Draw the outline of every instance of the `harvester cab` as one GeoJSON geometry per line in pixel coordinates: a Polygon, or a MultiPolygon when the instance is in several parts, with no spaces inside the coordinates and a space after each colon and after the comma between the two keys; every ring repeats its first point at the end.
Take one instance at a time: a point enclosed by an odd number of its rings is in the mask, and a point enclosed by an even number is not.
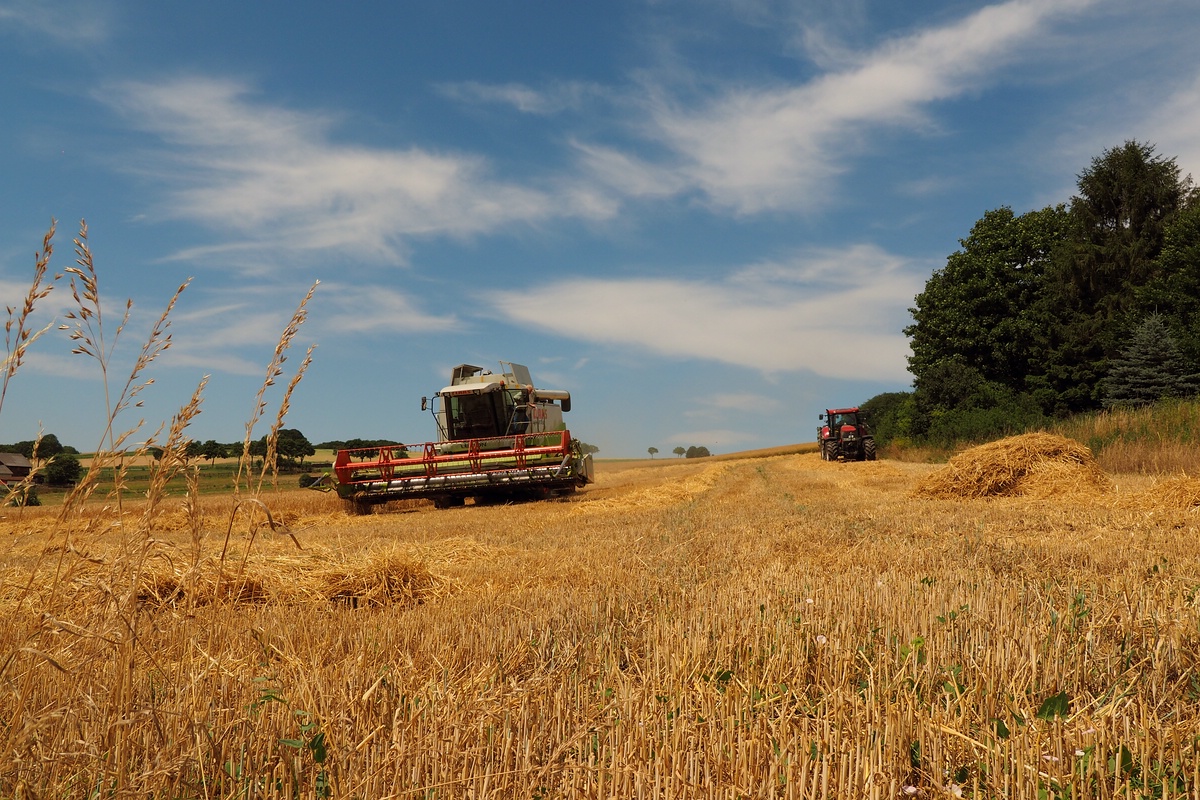
{"type": "Polygon", "coordinates": [[[358,513],[368,511],[371,505],[394,499],[429,498],[440,508],[463,505],[468,497],[478,502],[542,498],[570,492],[593,481],[592,455],[583,453],[580,441],[572,438],[562,419],[571,408],[569,391],[536,389],[526,366],[502,361],[499,375],[467,363],[453,368],[449,385],[421,401],[422,410],[432,410],[438,439],[424,444],[372,450],[339,450],[335,462],[338,494],[358,513]]]}
{"type": "MultiPolygon", "coordinates": [[[[453,369],[451,384],[434,395],[433,408],[439,442],[511,436],[522,434],[554,432],[565,429],[562,413],[570,411],[570,393],[565,391],[535,389],[528,369],[523,365],[501,362],[507,369],[498,375],[473,365],[461,364],[453,369]]],[[[428,408],[428,401],[423,397],[422,409],[428,408]]]]}
{"type": "Polygon", "coordinates": [[[876,460],[876,444],[870,428],[866,421],[866,411],[855,408],[828,409],[817,417],[826,423],[817,429],[818,443],[822,459],[829,461],[850,460],[876,460]]]}

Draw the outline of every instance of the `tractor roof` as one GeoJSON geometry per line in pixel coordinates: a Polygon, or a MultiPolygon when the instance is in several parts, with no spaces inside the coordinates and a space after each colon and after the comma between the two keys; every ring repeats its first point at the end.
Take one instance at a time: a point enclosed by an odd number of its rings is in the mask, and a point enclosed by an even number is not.
{"type": "Polygon", "coordinates": [[[857,413],[861,410],[857,407],[850,407],[852,408],[831,409],[827,409],[827,414],[840,414],[857,413]]]}

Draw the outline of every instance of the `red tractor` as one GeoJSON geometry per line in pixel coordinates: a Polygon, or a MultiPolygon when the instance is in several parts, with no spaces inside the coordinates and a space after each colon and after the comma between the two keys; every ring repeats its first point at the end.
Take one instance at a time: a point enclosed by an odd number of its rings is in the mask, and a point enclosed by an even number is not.
{"type": "Polygon", "coordinates": [[[866,422],[866,411],[855,408],[829,409],[818,417],[826,423],[818,429],[818,442],[822,458],[828,461],[855,460],[876,461],[876,445],[872,432],[866,422]]]}

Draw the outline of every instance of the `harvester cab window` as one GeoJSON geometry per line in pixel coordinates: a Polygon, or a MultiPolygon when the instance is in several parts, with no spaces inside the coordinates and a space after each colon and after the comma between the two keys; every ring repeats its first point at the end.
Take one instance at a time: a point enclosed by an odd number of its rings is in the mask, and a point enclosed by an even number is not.
{"type": "Polygon", "coordinates": [[[530,426],[528,395],[525,391],[520,391],[508,396],[512,407],[508,432],[513,435],[528,433],[530,426]]]}
{"type": "Polygon", "coordinates": [[[447,415],[448,433],[450,439],[474,439],[494,437],[504,435],[510,415],[505,407],[507,393],[494,391],[481,394],[468,393],[451,395],[446,398],[449,412],[447,415]]]}
{"type": "Polygon", "coordinates": [[[450,428],[450,439],[482,439],[499,434],[496,416],[496,402],[498,392],[491,392],[484,395],[453,395],[449,396],[450,413],[446,419],[450,428]]]}

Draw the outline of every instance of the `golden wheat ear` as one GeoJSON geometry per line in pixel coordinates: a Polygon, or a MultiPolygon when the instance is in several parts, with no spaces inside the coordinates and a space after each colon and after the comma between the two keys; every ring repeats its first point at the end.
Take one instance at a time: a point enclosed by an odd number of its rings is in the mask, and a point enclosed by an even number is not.
{"type": "MultiPolygon", "coordinates": [[[[308,316],[307,306],[321,281],[314,281],[292,316],[277,342],[272,358],[267,368],[265,378],[256,395],[254,410],[246,424],[242,455],[239,461],[235,484],[235,493],[240,493],[244,476],[246,480],[246,489],[251,490],[252,472],[251,446],[253,439],[253,430],[264,414],[266,407],[265,395],[268,389],[283,372],[282,366],[287,359],[286,353],[308,316]]],[[[263,478],[274,459],[278,431],[292,391],[303,375],[311,359],[312,347],[310,347],[304,363],[289,385],[272,431],[272,435],[268,437],[268,454],[264,456],[263,469],[255,492],[261,491],[263,478]]]]}
{"type": "Polygon", "coordinates": [[[3,377],[0,381],[0,409],[2,409],[9,382],[23,363],[27,349],[53,326],[53,321],[35,332],[30,326],[30,321],[40,301],[47,297],[54,288],[54,282],[60,276],[55,276],[47,283],[46,278],[53,249],[53,240],[56,230],[56,221],[52,219],[50,226],[43,239],[42,248],[35,255],[34,276],[19,311],[12,306],[6,307],[5,338],[6,348],[3,366],[3,377]]]}

